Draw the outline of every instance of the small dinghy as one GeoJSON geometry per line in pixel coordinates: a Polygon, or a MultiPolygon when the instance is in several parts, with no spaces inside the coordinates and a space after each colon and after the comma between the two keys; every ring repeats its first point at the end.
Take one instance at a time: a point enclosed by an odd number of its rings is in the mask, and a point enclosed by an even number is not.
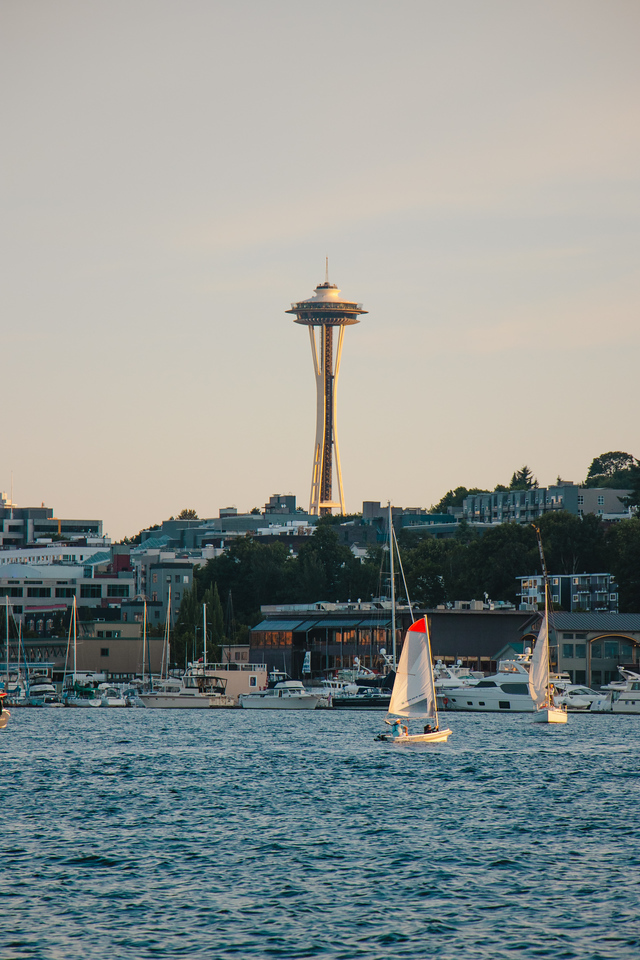
{"type": "Polygon", "coordinates": [[[452,732],[449,728],[439,729],[428,623],[425,617],[410,626],[405,638],[393,688],[388,714],[397,719],[384,721],[391,726],[391,731],[380,734],[374,739],[389,743],[433,743],[446,742],[452,732]],[[427,721],[421,733],[410,733],[408,725],[402,723],[400,719],[427,721]]]}

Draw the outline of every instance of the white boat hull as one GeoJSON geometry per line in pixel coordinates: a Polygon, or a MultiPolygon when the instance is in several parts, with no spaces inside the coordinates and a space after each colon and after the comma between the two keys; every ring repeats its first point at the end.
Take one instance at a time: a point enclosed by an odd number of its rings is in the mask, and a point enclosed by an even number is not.
{"type": "Polygon", "coordinates": [[[209,696],[172,694],[160,693],[147,693],[139,695],[145,707],[155,709],[210,709],[210,700],[209,696]]]}
{"type": "Polygon", "coordinates": [[[382,734],[378,739],[391,743],[438,743],[447,741],[452,732],[449,728],[425,734],[403,735],[396,737],[390,734],[382,734]]]}
{"type": "Polygon", "coordinates": [[[556,707],[545,707],[536,711],[533,718],[535,722],[542,723],[565,724],[567,723],[567,710],[556,707]]]}

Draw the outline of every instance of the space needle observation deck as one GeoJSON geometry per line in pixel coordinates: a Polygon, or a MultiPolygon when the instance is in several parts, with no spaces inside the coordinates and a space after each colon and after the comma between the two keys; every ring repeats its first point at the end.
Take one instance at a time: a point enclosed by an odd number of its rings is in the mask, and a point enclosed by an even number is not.
{"type": "Polygon", "coordinates": [[[313,515],[331,514],[332,509],[339,508],[341,513],[345,514],[345,507],[336,423],[337,398],[336,394],[345,327],[359,322],[359,316],[366,313],[361,304],[346,300],[336,286],[328,281],[328,273],[324,283],[318,285],[310,299],[291,304],[291,309],[286,312],[295,316],[294,322],[307,326],[309,330],[317,390],[317,405],[316,432],[309,513],[313,515]],[[334,449],[339,501],[333,501],[332,489],[334,449]],[[338,328],[337,344],[334,358],[333,329],[338,328]],[[315,327],[321,328],[317,338],[315,327]]]}

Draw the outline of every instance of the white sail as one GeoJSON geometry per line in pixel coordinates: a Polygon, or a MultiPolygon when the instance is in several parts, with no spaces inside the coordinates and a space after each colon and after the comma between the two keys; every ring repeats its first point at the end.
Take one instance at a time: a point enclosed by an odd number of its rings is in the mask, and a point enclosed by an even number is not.
{"type": "Polygon", "coordinates": [[[548,619],[546,609],[531,659],[529,674],[529,692],[535,703],[539,705],[545,702],[548,696],[549,676],[549,653],[548,630],[548,619]]]}
{"type": "Polygon", "coordinates": [[[393,715],[411,718],[425,718],[437,720],[435,693],[427,620],[424,618],[411,625],[407,632],[398,665],[388,712],[393,715]]]}

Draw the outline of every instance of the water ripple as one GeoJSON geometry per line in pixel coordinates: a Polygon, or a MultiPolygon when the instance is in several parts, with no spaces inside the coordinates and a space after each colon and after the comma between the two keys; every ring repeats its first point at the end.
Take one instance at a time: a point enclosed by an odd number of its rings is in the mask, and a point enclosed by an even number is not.
{"type": "Polygon", "coordinates": [[[154,711],[25,711],[16,712],[0,736],[3,776],[0,894],[0,955],[8,960],[83,960],[107,956],[125,960],[319,958],[330,960],[420,960],[431,955],[443,960],[534,960],[627,960],[640,950],[637,826],[632,816],[640,773],[637,719],[620,717],[571,717],[567,728],[545,729],[524,716],[453,716],[454,735],[447,745],[403,749],[373,742],[381,715],[323,713],[263,716],[241,711],[165,715],[154,711]]]}

